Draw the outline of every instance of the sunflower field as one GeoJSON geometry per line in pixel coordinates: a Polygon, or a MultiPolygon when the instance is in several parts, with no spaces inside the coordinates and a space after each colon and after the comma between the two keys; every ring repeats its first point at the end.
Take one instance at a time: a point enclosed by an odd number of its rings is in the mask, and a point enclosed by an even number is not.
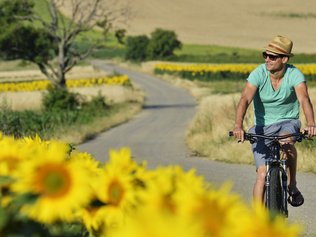
{"type": "MultiPolygon", "coordinates": [[[[112,76],[97,78],[90,78],[74,79],[70,79],[66,81],[66,85],[68,88],[87,87],[97,86],[104,85],[130,85],[130,83],[129,79],[127,75],[120,75],[116,76],[112,76]]],[[[30,80],[28,81],[5,82],[0,82],[0,92],[6,92],[11,91],[15,92],[24,91],[28,91],[45,90],[49,88],[52,84],[49,80],[30,80]]]]}
{"type": "Polygon", "coordinates": [[[197,175],[194,169],[187,171],[178,166],[158,167],[152,170],[146,169],[146,162],[139,164],[132,159],[131,149],[125,147],[118,150],[110,150],[108,160],[103,164],[94,159],[90,154],[81,152],[65,143],[55,140],[42,140],[38,137],[24,137],[19,139],[8,136],[0,135],[0,236],[46,236],[133,237],[221,237],[227,236],[234,237],[245,237],[276,236],[297,237],[302,233],[302,227],[296,224],[289,224],[283,217],[269,214],[260,204],[255,203],[248,205],[237,195],[231,192],[229,185],[224,185],[220,188],[215,188],[202,177],[197,175]]]}
{"type": "MultiPolygon", "coordinates": [[[[214,80],[223,79],[246,79],[251,71],[255,69],[259,64],[185,64],[161,63],[154,66],[154,72],[157,74],[167,74],[176,75],[181,77],[185,79],[194,80],[210,81],[214,80]]],[[[307,80],[316,80],[316,64],[295,64],[296,67],[300,69],[305,76],[307,80]]]]}

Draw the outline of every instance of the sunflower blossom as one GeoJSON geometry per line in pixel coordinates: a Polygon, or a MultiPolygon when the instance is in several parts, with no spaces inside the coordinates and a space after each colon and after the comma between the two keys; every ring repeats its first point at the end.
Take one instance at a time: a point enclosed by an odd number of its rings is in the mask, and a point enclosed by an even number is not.
{"type": "Polygon", "coordinates": [[[16,181],[13,185],[13,190],[18,194],[31,194],[37,197],[34,203],[27,203],[22,207],[22,212],[31,218],[39,221],[43,223],[51,223],[55,221],[72,221],[75,217],[74,213],[80,208],[88,203],[91,197],[91,188],[89,185],[89,173],[82,162],[68,159],[67,147],[60,143],[51,142],[45,149],[41,152],[37,151],[37,156],[24,162],[17,173],[15,175],[16,181]]]}
{"type": "Polygon", "coordinates": [[[104,226],[108,227],[120,225],[123,223],[125,218],[130,212],[137,204],[137,191],[134,187],[134,177],[129,173],[124,173],[120,172],[116,169],[104,169],[102,173],[93,185],[94,189],[94,200],[92,204],[82,210],[81,210],[84,223],[87,229],[92,230],[98,230],[104,228],[104,226]],[[95,205],[96,202],[99,205],[95,205]]]}
{"type": "Polygon", "coordinates": [[[149,237],[147,236],[154,237],[205,237],[201,228],[197,225],[182,218],[175,218],[172,214],[164,212],[154,212],[143,210],[143,211],[132,216],[128,218],[125,225],[118,228],[113,228],[109,229],[103,233],[102,237],[149,237]]]}
{"type": "Polygon", "coordinates": [[[238,220],[239,224],[237,227],[231,230],[231,236],[242,237],[267,237],[265,236],[274,237],[278,237],[282,236],[291,237],[296,237],[301,236],[303,230],[301,225],[295,224],[289,224],[285,218],[281,215],[277,215],[273,216],[261,203],[253,203],[252,208],[249,210],[247,215],[243,215],[241,219],[238,220]]]}
{"type": "Polygon", "coordinates": [[[29,150],[25,149],[24,145],[20,140],[16,140],[15,141],[13,137],[2,137],[0,140],[0,176],[8,176],[12,174],[16,169],[19,165],[21,161],[25,160],[29,155],[29,150]]]}
{"type": "Polygon", "coordinates": [[[106,164],[105,168],[109,170],[114,170],[112,169],[126,173],[130,173],[134,172],[137,168],[137,163],[132,159],[131,155],[131,151],[129,148],[125,147],[122,148],[118,150],[110,149],[109,154],[109,160],[106,164]]]}

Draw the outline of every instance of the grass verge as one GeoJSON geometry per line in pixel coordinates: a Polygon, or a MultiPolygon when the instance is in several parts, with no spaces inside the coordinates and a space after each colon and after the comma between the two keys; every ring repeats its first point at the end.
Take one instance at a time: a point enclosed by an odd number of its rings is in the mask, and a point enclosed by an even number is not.
{"type": "Polygon", "coordinates": [[[79,144],[95,137],[99,133],[127,121],[140,111],[142,107],[142,103],[133,101],[135,102],[126,102],[109,106],[107,107],[97,105],[93,105],[78,111],[64,110],[66,111],[37,111],[33,110],[15,111],[4,109],[0,110],[0,129],[4,134],[19,137],[33,137],[37,135],[45,140],[57,139],[72,144],[79,144]]]}
{"type": "Polygon", "coordinates": [[[115,106],[107,116],[100,117],[91,122],[87,124],[75,125],[68,127],[64,127],[62,128],[52,136],[52,138],[61,140],[68,143],[75,144],[79,144],[94,138],[98,134],[107,130],[110,128],[117,126],[133,118],[137,113],[141,111],[143,105],[139,103],[124,103],[115,106]]]}

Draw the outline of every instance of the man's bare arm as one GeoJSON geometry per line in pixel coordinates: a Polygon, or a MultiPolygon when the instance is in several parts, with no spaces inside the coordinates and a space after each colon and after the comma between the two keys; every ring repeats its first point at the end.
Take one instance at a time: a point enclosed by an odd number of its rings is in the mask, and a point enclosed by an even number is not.
{"type": "Polygon", "coordinates": [[[248,82],[247,83],[243,90],[241,97],[237,106],[236,112],[234,132],[234,136],[241,141],[244,141],[244,134],[243,123],[245,115],[249,105],[251,102],[256,92],[257,88],[248,82]]]}
{"type": "Polygon", "coordinates": [[[310,136],[316,136],[316,130],[314,114],[313,106],[310,99],[306,83],[300,83],[299,85],[295,87],[295,92],[301,107],[302,107],[306,119],[307,127],[303,129],[306,130],[310,136]]]}

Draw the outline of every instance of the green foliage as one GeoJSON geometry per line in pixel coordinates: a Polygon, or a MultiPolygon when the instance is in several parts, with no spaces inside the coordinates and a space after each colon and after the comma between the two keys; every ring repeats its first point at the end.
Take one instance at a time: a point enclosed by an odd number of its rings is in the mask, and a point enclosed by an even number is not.
{"type": "Polygon", "coordinates": [[[13,23],[18,23],[19,19],[15,16],[26,16],[32,14],[34,5],[32,1],[9,0],[3,0],[5,1],[0,1],[0,22],[2,27],[13,23]]]}
{"type": "Polygon", "coordinates": [[[16,137],[21,137],[24,135],[33,135],[33,131],[35,131],[46,130],[48,124],[45,123],[46,119],[42,119],[37,112],[31,111],[27,111],[29,110],[19,112],[15,111],[11,111],[7,109],[4,109],[0,111],[0,120],[1,122],[0,129],[4,134],[13,135],[16,137]]]}
{"type": "Polygon", "coordinates": [[[147,58],[147,54],[146,50],[148,46],[149,42],[149,38],[145,35],[141,35],[137,36],[129,36],[127,39],[127,48],[125,58],[128,60],[137,61],[141,61],[146,59],[147,58]]]}
{"type": "Polygon", "coordinates": [[[92,100],[87,103],[84,103],[83,109],[87,112],[87,114],[93,113],[97,113],[96,112],[101,115],[103,110],[105,110],[109,109],[109,106],[107,105],[105,101],[105,97],[100,94],[97,94],[99,95],[93,98],[92,99],[92,100]]]}
{"type": "Polygon", "coordinates": [[[119,29],[115,31],[115,36],[117,40],[120,44],[124,44],[124,40],[126,32],[126,30],[124,29],[119,29]]]}
{"type": "MultiPolygon", "coordinates": [[[[262,50],[246,49],[247,48],[230,47],[214,45],[200,45],[184,44],[180,50],[175,50],[175,55],[166,59],[167,61],[185,62],[208,63],[263,63],[262,50]]],[[[316,63],[316,54],[311,54],[295,53],[295,56],[290,59],[290,63],[316,63]]]]}
{"type": "Polygon", "coordinates": [[[187,70],[175,71],[166,71],[155,68],[154,72],[157,74],[164,74],[175,75],[180,77],[184,79],[193,80],[203,81],[206,82],[220,80],[226,80],[231,81],[243,79],[247,78],[249,75],[249,73],[236,72],[227,70],[220,71],[216,71],[212,72],[213,71],[194,72],[190,70],[186,71],[187,70]]]}
{"type": "Polygon", "coordinates": [[[95,59],[95,58],[102,59],[110,59],[117,58],[122,59],[126,58],[126,48],[120,47],[116,47],[117,46],[113,47],[101,47],[94,51],[91,56],[95,59]]]}
{"type": "MultiPolygon", "coordinates": [[[[199,45],[183,44],[182,48],[174,51],[174,55],[163,59],[166,61],[180,62],[201,63],[264,63],[261,52],[263,51],[243,48],[229,47],[214,45],[199,45]]],[[[99,48],[93,53],[93,57],[102,59],[121,58],[126,58],[126,52],[129,50],[126,42],[125,47],[121,45],[115,45],[113,40],[111,47],[105,47],[103,46],[99,48]]],[[[294,57],[290,59],[290,63],[316,63],[316,54],[312,54],[296,53],[294,57]]]]}
{"type": "Polygon", "coordinates": [[[0,3],[0,25],[7,30],[0,32],[0,53],[2,58],[11,60],[18,59],[26,60],[37,63],[42,62],[46,62],[52,58],[54,50],[53,41],[52,37],[43,29],[35,28],[27,17],[28,16],[33,14],[33,9],[34,5],[32,1],[6,0],[0,3]],[[22,20],[23,16],[27,19],[22,20]]]}
{"type": "Polygon", "coordinates": [[[18,59],[27,60],[35,63],[46,62],[51,59],[54,54],[54,50],[53,40],[48,33],[41,29],[36,29],[30,26],[12,24],[7,27],[6,31],[0,34],[0,52],[2,53],[2,57],[9,60],[18,59]]]}
{"type": "Polygon", "coordinates": [[[177,38],[175,32],[161,29],[157,28],[152,34],[150,40],[146,35],[132,36],[128,36],[127,41],[125,59],[135,61],[142,61],[148,59],[148,60],[168,58],[174,54],[174,50],[181,48],[182,44],[177,38]]]}
{"type": "Polygon", "coordinates": [[[43,105],[45,110],[48,111],[72,110],[76,110],[79,106],[80,104],[79,99],[79,95],[68,91],[67,88],[60,88],[50,87],[47,94],[43,97],[43,105]]]}
{"type": "Polygon", "coordinates": [[[4,107],[0,111],[0,131],[4,134],[16,137],[35,136],[36,134],[45,139],[49,139],[63,130],[73,126],[78,126],[91,123],[96,119],[107,115],[111,112],[111,108],[106,104],[104,96],[100,95],[95,97],[89,102],[81,103],[77,95],[77,94],[67,92],[62,89],[59,91],[51,89],[49,93],[43,98],[43,104],[45,100],[46,105],[43,111],[33,111],[29,110],[21,111],[13,111],[4,107]]]}
{"type": "Polygon", "coordinates": [[[158,28],[155,31],[151,33],[151,39],[147,48],[147,55],[149,59],[162,59],[173,55],[175,49],[180,49],[182,46],[181,42],[177,39],[175,32],[158,28]]]}
{"type": "MultiPolygon", "coordinates": [[[[27,236],[42,237],[60,237],[64,236],[75,237],[79,237],[88,236],[87,232],[84,228],[82,224],[76,223],[57,223],[49,225],[45,225],[41,223],[32,220],[21,214],[19,210],[21,206],[34,201],[34,195],[26,194],[24,195],[18,195],[14,197],[6,208],[0,207],[0,236],[15,237],[23,237],[27,236]]],[[[0,176],[0,179],[6,177],[0,176]]],[[[2,195],[6,197],[6,194],[2,195]]],[[[1,199],[1,192],[0,197],[1,199]]]]}

